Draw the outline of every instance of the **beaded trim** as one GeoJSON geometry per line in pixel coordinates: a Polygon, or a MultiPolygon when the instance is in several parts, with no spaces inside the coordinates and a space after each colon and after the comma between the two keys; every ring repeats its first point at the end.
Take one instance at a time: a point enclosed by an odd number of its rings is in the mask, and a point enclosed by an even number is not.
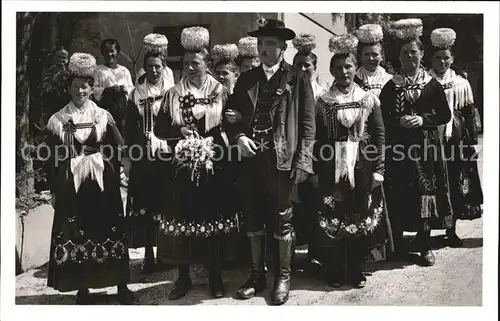
{"type": "Polygon", "coordinates": [[[241,224],[239,218],[242,213],[238,213],[230,218],[226,218],[220,217],[220,219],[211,221],[204,221],[199,223],[189,222],[187,221],[179,222],[174,219],[172,220],[164,220],[160,221],[160,230],[164,235],[183,236],[191,236],[204,238],[219,235],[229,234],[233,232],[239,232],[241,224]]]}

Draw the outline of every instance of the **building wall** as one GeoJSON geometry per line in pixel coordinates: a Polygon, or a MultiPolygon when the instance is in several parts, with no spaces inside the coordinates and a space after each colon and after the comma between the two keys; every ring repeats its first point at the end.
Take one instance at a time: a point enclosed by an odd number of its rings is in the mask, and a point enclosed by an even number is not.
{"type": "MultiPolygon", "coordinates": [[[[101,40],[110,37],[118,40],[123,52],[131,54],[133,47],[136,56],[140,49],[143,37],[147,34],[153,32],[154,28],[176,26],[203,24],[210,24],[211,34],[211,46],[223,43],[236,43],[242,37],[247,36],[247,32],[257,28],[257,13],[198,13],[194,12],[186,13],[138,13],[123,12],[119,13],[98,13],[82,21],[77,25],[78,35],[69,52],[82,51],[91,53],[98,59],[98,63],[103,62],[99,50],[99,44],[101,40]],[[130,36],[127,26],[127,22],[130,28],[130,36]]],[[[131,70],[132,76],[134,76],[134,66],[122,55],[118,62],[131,70]]],[[[277,18],[278,13],[263,13],[264,18],[277,18]]],[[[142,57],[138,57],[137,72],[142,66],[142,57]]]]}
{"type": "MultiPolygon", "coordinates": [[[[283,19],[285,23],[285,25],[293,30],[298,34],[302,33],[309,33],[315,35],[316,39],[316,48],[313,52],[317,55],[318,59],[317,70],[317,74],[320,83],[324,88],[328,88],[334,80],[329,71],[329,64],[331,56],[328,46],[330,37],[334,35],[331,32],[337,34],[341,34],[345,33],[344,21],[343,18],[338,19],[335,24],[333,22],[331,18],[331,14],[325,13],[305,14],[310,18],[316,21],[331,31],[330,32],[321,27],[316,24],[305,17],[298,13],[284,13],[283,19]]],[[[293,58],[297,51],[293,46],[292,41],[288,41],[288,48],[285,53],[285,58],[289,63],[293,63],[293,58]]]]}

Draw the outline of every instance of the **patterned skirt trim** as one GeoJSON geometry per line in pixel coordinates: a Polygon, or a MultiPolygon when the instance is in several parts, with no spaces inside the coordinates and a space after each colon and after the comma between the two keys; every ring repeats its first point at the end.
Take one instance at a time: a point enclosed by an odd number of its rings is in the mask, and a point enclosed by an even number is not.
{"type": "Polygon", "coordinates": [[[321,228],[325,232],[327,236],[333,239],[340,239],[346,237],[358,237],[365,236],[374,232],[383,217],[384,203],[384,198],[380,197],[376,201],[372,201],[372,193],[368,197],[368,211],[369,215],[364,217],[358,213],[354,213],[353,215],[345,215],[341,218],[336,211],[336,205],[337,203],[332,196],[323,197],[323,209],[318,212],[318,223],[321,228]]]}
{"type": "Polygon", "coordinates": [[[79,264],[90,263],[94,262],[100,264],[110,260],[121,260],[128,259],[128,252],[126,239],[124,234],[120,239],[113,240],[107,237],[104,241],[99,241],[91,239],[90,238],[80,242],[67,239],[60,235],[53,242],[52,258],[57,266],[63,266],[70,263],[79,264]]]}
{"type": "Polygon", "coordinates": [[[170,220],[160,220],[160,232],[165,235],[181,236],[190,236],[200,238],[207,238],[212,236],[230,234],[235,232],[239,233],[242,224],[240,219],[241,217],[241,212],[239,212],[230,217],[226,217],[220,216],[220,218],[215,220],[210,220],[199,222],[194,222],[186,220],[182,221],[178,221],[174,219],[170,220]]]}

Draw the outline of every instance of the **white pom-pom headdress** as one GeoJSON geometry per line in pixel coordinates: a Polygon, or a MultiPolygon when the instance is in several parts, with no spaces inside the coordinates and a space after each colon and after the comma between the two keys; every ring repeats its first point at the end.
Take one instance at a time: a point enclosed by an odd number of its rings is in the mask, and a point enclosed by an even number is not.
{"type": "Polygon", "coordinates": [[[390,31],[394,36],[400,40],[407,41],[412,41],[418,39],[422,34],[423,28],[423,24],[421,19],[414,18],[416,19],[402,19],[391,23],[390,31]]]}
{"type": "Polygon", "coordinates": [[[168,39],[165,35],[154,33],[145,36],[143,40],[143,46],[146,51],[158,50],[159,51],[165,51],[168,47],[168,39]]]}
{"type": "Polygon", "coordinates": [[[455,42],[456,38],[456,33],[453,29],[447,28],[440,28],[433,30],[431,34],[431,41],[433,46],[440,49],[447,49],[451,47],[452,47],[455,42]]]}
{"type": "Polygon", "coordinates": [[[292,43],[295,49],[300,52],[311,52],[316,46],[315,40],[316,40],[314,35],[308,34],[306,33],[302,33],[292,40],[292,43]]]}
{"type": "Polygon", "coordinates": [[[201,51],[203,49],[208,47],[210,38],[209,31],[202,27],[197,26],[195,27],[184,28],[181,33],[181,44],[185,50],[195,52],[201,51]]]}
{"type": "Polygon", "coordinates": [[[329,48],[331,52],[335,55],[340,55],[354,53],[357,51],[358,39],[354,36],[350,34],[344,34],[346,35],[335,36],[331,37],[329,41],[329,48]]]}
{"type": "Polygon", "coordinates": [[[212,57],[215,63],[216,63],[223,60],[228,61],[233,61],[237,58],[239,54],[238,47],[234,44],[224,44],[222,45],[215,45],[212,50],[212,57]]]}
{"type": "Polygon", "coordinates": [[[74,53],[70,58],[68,66],[68,69],[71,74],[82,77],[90,77],[94,75],[96,68],[96,59],[92,55],[85,53],[74,53]]]}
{"type": "Polygon", "coordinates": [[[383,39],[383,31],[381,26],[377,24],[366,24],[359,27],[360,28],[356,31],[356,35],[359,41],[360,42],[364,44],[373,44],[380,43],[383,39]]]}
{"type": "Polygon", "coordinates": [[[259,55],[257,45],[258,39],[255,37],[248,36],[248,37],[241,38],[238,43],[238,48],[240,56],[245,57],[251,58],[258,57],[259,55]]]}

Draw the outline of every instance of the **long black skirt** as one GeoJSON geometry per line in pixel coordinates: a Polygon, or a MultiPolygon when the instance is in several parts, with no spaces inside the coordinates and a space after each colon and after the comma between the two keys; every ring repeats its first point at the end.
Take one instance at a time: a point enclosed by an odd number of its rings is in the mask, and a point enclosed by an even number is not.
{"type": "Polygon", "coordinates": [[[123,212],[123,208],[119,185],[119,176],[111,164],[107,163],[103,172],[104,190],[102,192],[96,181],[88,178],[82,184],[76,193],[73,180],[68,162],[62,164],[56,179],[56,199],[48,275],[48,286],[62,292],[66,292],[88,288],[101,288],[129,282],[129,259],[123,212]]]}
{"type": "Polygon", "coordinates": [[[231,261],[238,257],[238,250],[234,245],[238,240],[240,224],[240,215],[237,204],[236,191],[233,184],[234,178],[229,170],[225,171],[224,167],[215,166],[213,174],[203,172],[198,182],[191,180],[191,172],[186,168],[179,169],[174,163],[169,163],[166,177],[170,177],[169,186],[165,191],[167,195],[162,198],[162,217],[159,228],[157,258],[162,262],[168,264],[192,264],[196,263],[209,264],[219,264],[226,261],[231,261]]]}

